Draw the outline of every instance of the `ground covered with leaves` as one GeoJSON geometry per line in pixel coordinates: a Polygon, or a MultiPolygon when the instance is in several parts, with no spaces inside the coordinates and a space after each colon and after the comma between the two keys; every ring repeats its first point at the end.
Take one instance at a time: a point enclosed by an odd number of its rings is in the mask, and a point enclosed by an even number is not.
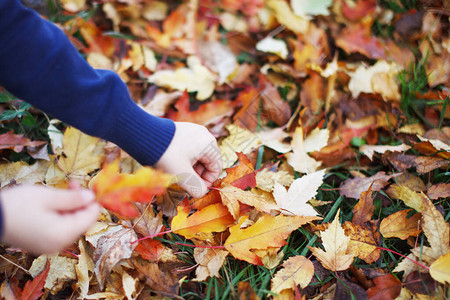
{"type": "Polygon", "coordinates": [[[225,170],[204,198],[192,199],[173,183],[171,176],[140,166],[117,146],[86,135],[51,118],[4,91],[0,95],[1,188],[28,182],[65,188],[74,180],[94,190],[104,209],[96,225],[70,247],[54,255],[37,257],[5,245],[0,248],[1,296],[7,299],[105,299],[448,299],[450,295],[450,202],[449,163],[450,155],[449,98],[450,74],[449,8],[445,1],[379,0],[325,0],[177,1],[121,0],[103,1],[66,0],[40,5],[39,1],[25,1],[62,29],[92,66],[116,71],[127,84],[134,100],[145,110],[155,115],[204,125],[217,137],[225,170]]]}

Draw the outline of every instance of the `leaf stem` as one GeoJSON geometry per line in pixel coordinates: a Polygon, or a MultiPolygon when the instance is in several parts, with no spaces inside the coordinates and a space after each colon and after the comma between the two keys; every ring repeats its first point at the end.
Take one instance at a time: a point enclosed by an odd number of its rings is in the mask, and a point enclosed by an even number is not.
{"type": "Polygon", "coordinates": [[[431,268],[429,267],[424,265],[408,257],[393,250],[387,248],[381,247],[376,247],[379,249],[391,252],[404,258],[409,260],[415,264],[429,270],[431,268]]]}
{"type": "Polygon", "coordinates": [[[186,244],[178,242],[174,243],[177,245],[192,247],[197,248],[201,248],[218,249],[225,249],[225,247],[223,246],[214,246],[200,245],[196,245],[186,244]]]}

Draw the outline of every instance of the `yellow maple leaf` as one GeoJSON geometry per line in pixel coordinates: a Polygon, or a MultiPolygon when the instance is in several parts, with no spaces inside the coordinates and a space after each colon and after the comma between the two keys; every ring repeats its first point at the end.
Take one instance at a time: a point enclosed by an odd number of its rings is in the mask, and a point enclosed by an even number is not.
{"type": "Polygon", "coordinates": [[[352,263],[354,258],[354,254],[346,254],[348,246],[350,242],[350,237],[346,236],[344,231],[339,222],[339,210],[334,220],[328,227],[328,228],[320,233],[325,251],[319,248],[313,247],[308,247],[325,268],[332,271],[342,271],[348,269],[352,263]]]}
{"type": "Polygon", "coordinates": [[[319,217],[309,216],[311,217],[289,217],[281,215],[273,217],[269,215],[263,215],[253,225],[241,230],[240,226],[246,221],[248,217],[242,217],[239,223],[230,227],[230,235],[223,246],[236,258],[258,265],[263,265],[261,258],[249,250],[254,249],[266,249],[270,247],[280,247],[286,244],[285,240],[292,231],[309,222],[320,219],[319,217]]]}
{"type": "Polygon", "coordinates": [[[294,289],[295,285],[299,285],[304,289],[310,282],[314,273],[314,265],[310,260],[303,256],[298,255],[288,258],[283,264],[283,269],[279,270],[274,276],[272,280],[272,284],[271,291],[278,294],[283,290],[288,289],[294,289]]]}

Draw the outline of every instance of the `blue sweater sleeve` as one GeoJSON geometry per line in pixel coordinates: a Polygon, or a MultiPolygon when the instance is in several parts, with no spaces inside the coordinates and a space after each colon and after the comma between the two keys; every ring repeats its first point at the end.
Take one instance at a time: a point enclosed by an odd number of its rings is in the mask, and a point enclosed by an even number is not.
{"type": "Polygon", "coordinates": [[[147,165],[155,164],[171,142],[175,131],[175,125],[173,121],[149,115],[132,101],[125,84],[115,72],[93,69],[78,52],[61,30],[53,24],[45,20],[33,11],[22,6],[19,0],[0,0],[0,84],[12,93],[52,116],[69,124],[88,134],[102,138],[115,143],[142,164],[147,165]]]}

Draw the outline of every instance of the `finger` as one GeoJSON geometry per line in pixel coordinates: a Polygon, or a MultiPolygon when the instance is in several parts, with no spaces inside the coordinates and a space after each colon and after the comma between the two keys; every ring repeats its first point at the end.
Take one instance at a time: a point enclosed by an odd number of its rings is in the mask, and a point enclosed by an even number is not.
{"type": "Polygon", "coordinates": [[[196,198],[202,197],[205,193],[206,195],[207,189],[206,182],[191,168],[189,171],[183,172],[177,175],[178,185],[181,187],[193,197],[196,198]]]}
{"type": "Polygon", "coordinates": [[[94,202],[95,198],[94,194],[92,191],[85,189],[72,190],[54,189],[49,189],[49,194],[46,200],[47,207],[55,210],[62,211],[69,211],[78,209],[86,206],[94,202]]]}
{"type": "Polygon", "coordinates": [[[201,163],[196,163],[193,168],[194,168],[195,172],[201,176],[202,177],[203,172],[204,174],[205,169],[204,165],[201,163]]]}
{"type": "Polygon", "coordinates": [[[219,176],[222,171],[222,159],[220,156],[217,158],[212,158],[209,156],[204,156],[199,159],[199,161],[204,167],[205,168],[201,175],[202,178],[210,183],[214,182],[219,176]]]}
{"type": "Polygon", "coordinates": [[[66,235],[70,235],[75,238],[86,232],[96,222],[98,217],[100,213],[100,206],[97,202],[92,202],[92,203],[84,207],[66,214],[60,215],[62,219],[61,224],[67,231],[66,235]]]}

